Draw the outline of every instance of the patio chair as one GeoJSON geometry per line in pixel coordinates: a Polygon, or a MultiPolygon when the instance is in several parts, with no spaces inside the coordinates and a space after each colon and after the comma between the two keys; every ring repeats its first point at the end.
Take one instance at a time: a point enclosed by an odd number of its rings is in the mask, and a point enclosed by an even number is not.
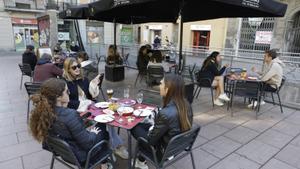
{"type": "Polygon", "coordinates": [[[112,155],[112,151],[108,148],[102,151],[101,150],[101,155],[99,155],[97,162],[93,163],[93,164],[90,162],[91,158],[91,156],[94,150],[101,146],[108,145],[108,142],[105,140],[102,141],[93,146],[89,151],[87,155],[87,158],[84,164],[81,164],[76,157],[72,150],[70,145],[68,143],[61,139],[56,137],[50,136],[48,136],[47,141],[48,146],[50,150],[52,153],[52,158],[51,162],[50,169],[53,169],[54,165],[54,161],[56,160],[60,162],[69,168],[76,169],[70,165],[73,165],[77,167],[75,168],[82,169],[92,169],[99,165],[104,161],[106,160],[110,162],[113,166],[114,169],[114,163],[112,155]]]}
{"type": "Polygon", "coordinates": [[[27,124],[29,120],[30,106],[30,96],[38,92],[41,86],[41,83],[38,83],[26,82],[24,85],[28,95],[27,111],[27,124]]]}
{"type": "Polygon", "coordinates": [[[128,67],[129,65],[130,67],[128,59],[130,54],[131,53],[127,53],[124,57],[123,55],[123,63],[126,64],[124,65],[128,67]]]}
{"type": "MultiPolygon", "coordinates": [[[[266,93],[271,93],[272,99],[273,106],[274,104],[275,106],[274,93],[277,95],[280,108],[282,114],[283,112],[283,111],[280,95],[280,91],[283,86],[284,86],[286,79],[286,78],[287,77],[283,76],[281,84],[279,88],[276,86],[276,91],[274,92],[268,92],[266,93]]],[[[264,92],[266,92],[265,90],[264,92]]]]}
{"type": "Polygon", "coordinates": [[[106,100],[102,87],[102,85],[104,78],[104,73],[101,73],[99,79],[100,81],[98,85],[99,87],[99,89],[101,93],[104,100],[105,102],[106,100]]]}
{"type": "Polygon", "coordinates": [[[201,77],[196,80],[198,81],[194,83],[197,85],[197,86],[194,93],[194,98],[196,97],[198,99],[200,93],[202,88],[208,88],[210,89],[212,102],[213,108],[214,106],[214,98],[213,94],[214,86],[213,88],[212,83],[210,79],[208,78],[201,78],[201,77]]]}
{"type": "MultiPolygon", "coordinates": [[[[262,94],[262,90],[263,84],[262,82],[252,81],[236,80],[233,85],[232,90],[231,99],[228,105],[229,106],[232,108],[232,106],[233,100],[235,96],[238,96],[251,99],[252,100],[257,100],[257,102],[260,103],[262,94]]],[[[257,119],[260,108],[260,104],[258,104],[256,105],[258,106],[254,107],[254,103],[252,109],[256,109],[256,119],[257,119]]],[[[233,116],[233,111],[231,111],[231,116],[233,116]]]]}
{"type": "Polygon", "coordinates": [[[137,75],[134,85],[136,87],[137,82],[139,81],[140,84],[141,82],[141,81],[147,77],[147,72],[139,72],[137,75]]]}
{"type": "Polygon", "coordinates": [[[97,61],[97,65],[99,65],[99,62],[100,64],[102,57],[103,59],[103,61],[106,62],[106,58],[105,55],[101,55],[99,56],[97,52],[96,57],[97,61]]]}
{"type": "Polygon", "coordinates": [[[170,140],[161,158],[157,156],[155,148],[149,144],[147,140],[143,138],[138,138],[133,164],[134,167],[135,165],[136,159],[139,155],[140,156],[144,157],[146,160],[154,165],[156,169],[163,169],[169,166],[188,155],[190,155],[192,163],[193,169],[196,169],[194,158],[192,151],[192,148],[200,130],[200,126],[195,126],[190,130],[174,137],[170,140]],[[149,152],[145,151],[141,145],[147,145],[151,148],[151,152],[149,152]],[[169,159],[170,157],[174,157],[173,159],[169,159]]]}
{"type": "Polygon", "coordinates": [[[152,86],[154,84],[152,83],[159,84],[160,80],[163,79],[164,75],[164,68],[161,66],[154,65],[150,65],[149,67],[148,65],[147,74],[147,82],[148,86],[152,86]]]}
{"type": "Polygon", "coordinates": [[[21,75],[20,89],[22,89],[23,77],[23,76],[27,76],[29,77],[31,82],[32,82],[33,74],[33,70],[32,72],[31,67],[29,64],[23,63],[25,64],[19,64],[19,68],[20,68],[22,74],[21,75]]]}

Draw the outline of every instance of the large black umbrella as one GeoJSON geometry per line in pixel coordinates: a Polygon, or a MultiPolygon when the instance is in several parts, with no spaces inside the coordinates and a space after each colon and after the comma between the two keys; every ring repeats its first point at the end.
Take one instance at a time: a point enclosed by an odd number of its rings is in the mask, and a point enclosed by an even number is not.
{"type": "Polygon", "coordinates": [[[110,22],[127,23],[131,23],[162,22],[175,22],[181,14],[180,34],[179,53],[179,65],[181,68],[182,52],[183,22],[197,21],[211,19],[227,17],[282,17],[285,13],[288,5],[272,0],[207,0],[203,1],[199,0],[102,0],[89,4],[91,14],[95,19],[110,22]]]}

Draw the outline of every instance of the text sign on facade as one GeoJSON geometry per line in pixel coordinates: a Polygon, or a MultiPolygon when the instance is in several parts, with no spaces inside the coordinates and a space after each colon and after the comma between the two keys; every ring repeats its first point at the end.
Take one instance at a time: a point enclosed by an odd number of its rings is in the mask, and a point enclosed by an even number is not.
{"type": "Polygon", "coordinates": [[[191,25],[191,30],[193,30],[198,31],[196,30],[203,31],[210,31],[211,29],[211,25],[191,25]]]}
{"type": "Polygon", "coordinates": [[[255,43],[260,44],[271,44],[273,33],[272,31],[258,31],[256,32],[255,43]]]}
{"type": "Polygon", "coordinates": [[[152,30],[162,30],[162,25],[149,25],[149,29],[152,30]]]}
{"type": "Polygon", "coordinates": [[[58,32],[58,40],[64,41],[67,40],[67,41],[70,40],[69,32],[58,32]]]}

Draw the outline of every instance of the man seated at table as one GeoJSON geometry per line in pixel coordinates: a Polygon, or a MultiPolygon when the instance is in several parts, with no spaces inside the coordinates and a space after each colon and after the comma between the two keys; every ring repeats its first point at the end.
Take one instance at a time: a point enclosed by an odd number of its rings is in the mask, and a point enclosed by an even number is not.
{"type": "MultiPolygon", "coordinates": [[[[265,51],[264,60],[265,65],[263,67],[262,72],[257,71],[255,67],[252,68],[252,71],[258,73],[260,76],[261,81],[265,82],[264,83],[264,91],[269,92],[275,92],[281,85],[283,74],[283,67],[285,66],[283,62],[277,57],[277,53],[276,50],[272,49],[273,50],[269,50],[265,51]]],[[[247,107],[252,107],[254,103],[254,107],[258,106],[256,101],[251,104],[247,107]]],[[[262,105],[266,103],[263,101],[260,103],[262,105]]]]}

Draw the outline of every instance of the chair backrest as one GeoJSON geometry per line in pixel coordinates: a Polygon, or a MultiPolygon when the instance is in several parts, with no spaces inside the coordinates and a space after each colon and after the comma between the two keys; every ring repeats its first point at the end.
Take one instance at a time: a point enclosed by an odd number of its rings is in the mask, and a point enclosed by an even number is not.
{"type": "Polygon", "coordinates": [[[124,61],[127,61],[129,57],[130,53],[127,53],[124,58],[124,61]]]}
{"type": "Polygon", "coordinates": [[[50,149],[50,151],[56,155],[60,156],[61,158],[67,162],[77,166],[77,167],[81,168],[81,166],[71,148],[69,144],[63,140],[59,138],[50,136],[47,137],[47,142],[48,146],[50,149]]]}
{"type": "Polygon", "coordinates": [[[161,161],[163,162],[168,158],[172,156],[175,156],[183,152],[184,151],[189,151],[191,150],[196,139],[200,130],[200,126],[195,126],[190,130],[188,131],[173,137],[169,142],[163,155],[163,157],[161,161]]]}
{"type": "Polygon", "coordinates": [[[286,77],[284,75],[282,78],[281,84],[278,90],[279,92],[281,89],[284,85],[286,81],[286,77]]]}
{"type": "Polygon", "coordinates": [[[148,68],[148,73],[151,77],[151,75],[155,75],[158,76],[156,75],[160,76],[159,75],[163,77],[164,75],[164,70],[162,66],[156,65],[149,65],[148,68]]]}
{"type": "Polygon", "coordinates": [[[191,84],[185,84],[185,96],[189,103],[192,104],[194,99],[193,93],[194,95],[194,90],[195,86],[194,88],[194,83],[189,83],[191,84]]]}
{"type": "Polygon", "coordinates": [[[242,96],[246,96],[253,97],[258,96],[259,93],[262,87],[262,82],[252,81],[247,81],[239,80],[241,81],[236,81],[234,85],[234,95],[242,96]]]}
{"type": "Polygon", "coordinates": [[[31,67],[29,64],[23,63],[25,64],[19,64],[19,67],[23,75],[27,75],[31,77],[32,76],[32,72],[31,67]]]}
{"type": "Polygon", "coordinates": [[[25,83],[24,84],[24,85],[26,89],[28,96],[29,96],[36,93],[40,90],[41,84],[42,83],[37,83],[27,82],[25,83]]]}
{"type": "Polygon", "coordinates": [[[102,85],[104,77],[104,73],[101,73],[99,79],[100,81],[98,85],[100,87],[102,87],[102,85]]]}

